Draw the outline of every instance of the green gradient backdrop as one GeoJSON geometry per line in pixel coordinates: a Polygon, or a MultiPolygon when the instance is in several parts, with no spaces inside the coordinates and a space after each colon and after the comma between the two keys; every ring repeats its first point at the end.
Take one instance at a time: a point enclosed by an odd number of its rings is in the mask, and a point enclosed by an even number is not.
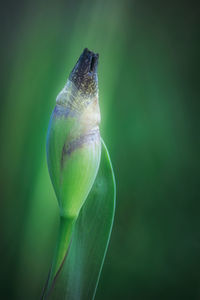
{"type": "Polygon", "coordinates": [[[199,33],[200,24],[197,3],[193,1],[144,1],[86,0],[82,1],[11,1],[1,5],[1,80],[0,124],[1,204],[0,208],[1,228],[1,299],[38,299],[48,273],[58,226],[58,208],[47,170],[45,151],[45,142],[48,123],[55,101],[56,96],[63,86],[71,70],[84,47],[100,53],[99,72],[100,104],[102,116],[101,131],[110,151],[117,182],[117,208],[114,229],[96,297],[97,300],[128,299],[144,300],[149,299],[200,299],[200,224],[199,173],[200,167],[199,152],[200,148],[198,123],[199,117],[199,33]]]}

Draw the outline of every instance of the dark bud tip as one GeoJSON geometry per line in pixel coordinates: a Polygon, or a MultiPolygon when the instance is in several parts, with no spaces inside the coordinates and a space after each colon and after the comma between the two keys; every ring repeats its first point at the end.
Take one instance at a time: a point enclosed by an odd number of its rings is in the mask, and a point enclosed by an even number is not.
{"type": "Polygon", "coordinates": [[[95,53],[85,48],[79,59],[76,64],[69,77],[70,80],[74,83],[77,88],[81,92],[83,96],[92,96],[97,92],[98,86],[97,69],[99,54],[95,54],[95,53]]]}

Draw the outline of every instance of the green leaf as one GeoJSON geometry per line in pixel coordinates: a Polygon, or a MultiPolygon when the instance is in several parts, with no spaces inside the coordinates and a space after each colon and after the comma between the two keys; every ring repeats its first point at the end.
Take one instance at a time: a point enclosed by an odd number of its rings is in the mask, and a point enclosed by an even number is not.
{"type": "Polygon", "coordinates": [[[115,198],[116,196],[114,175],[108,151],[103,141],[102,142],[102,149],[101,160],[99,170],[94,184],[86,201],[81,210],[77,220],[74,226],[71,243],[62,266],[56,276],[48,294],[48,299],[73,300],[89,300],[94,298],[105,256],[109,241],[112,228],[115,208],[115,198]]]}

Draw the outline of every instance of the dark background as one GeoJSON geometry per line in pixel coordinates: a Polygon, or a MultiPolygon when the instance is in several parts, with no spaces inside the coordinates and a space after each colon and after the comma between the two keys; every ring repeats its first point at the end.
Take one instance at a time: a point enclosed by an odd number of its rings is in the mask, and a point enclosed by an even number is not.
{"type": "Polygon", "coordinates": [[[199,173],[200,169],[199,108],[199,91],[200,16],[197,1],[160,1],[130,0],[116,1],[112,0],[56,1],[13,1],[1,2],[1,41],[0,54],[1,62],[0,139],[0,179],[1,201],[0,207],[1,253],[0,259],[1,271],[1,299],[38,299],[47,276],[55,241],[58,223],[58,208],[47,170],[45,151],[45,142],[49,118],[55,103],[56,96],[64,85],[69,74],[84,47],[100,53],[99,72],[100,105],[102,117],[101,132],[110,152],[117,181],[117,205],[115,221],[111,241],[96,296],[96,300],[127,299],[143,300],[150,299],[200,299],[200,198],[199,173]]]}

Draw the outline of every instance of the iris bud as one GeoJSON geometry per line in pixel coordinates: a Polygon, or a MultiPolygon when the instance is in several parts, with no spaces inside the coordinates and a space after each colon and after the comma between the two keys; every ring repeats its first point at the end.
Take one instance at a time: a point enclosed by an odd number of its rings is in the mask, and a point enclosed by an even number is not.
{"type": "Polygon", "coordinates": [[[68,80],[62,91],[58,95],[56,101],[56,105],[53,111],[49,125],[47,140],[47,159],[48,167],[52,183],[58,200],[61,216],[69,218],[77,218],[80,210],[94,182],[99,167],[101,152],[101,144],[99,128],[100,118],[100,113],[98,99],[98,81],[97,74],[98,54],[95,54],[86,48],[81,55],[70,75],[68,80]]]}

